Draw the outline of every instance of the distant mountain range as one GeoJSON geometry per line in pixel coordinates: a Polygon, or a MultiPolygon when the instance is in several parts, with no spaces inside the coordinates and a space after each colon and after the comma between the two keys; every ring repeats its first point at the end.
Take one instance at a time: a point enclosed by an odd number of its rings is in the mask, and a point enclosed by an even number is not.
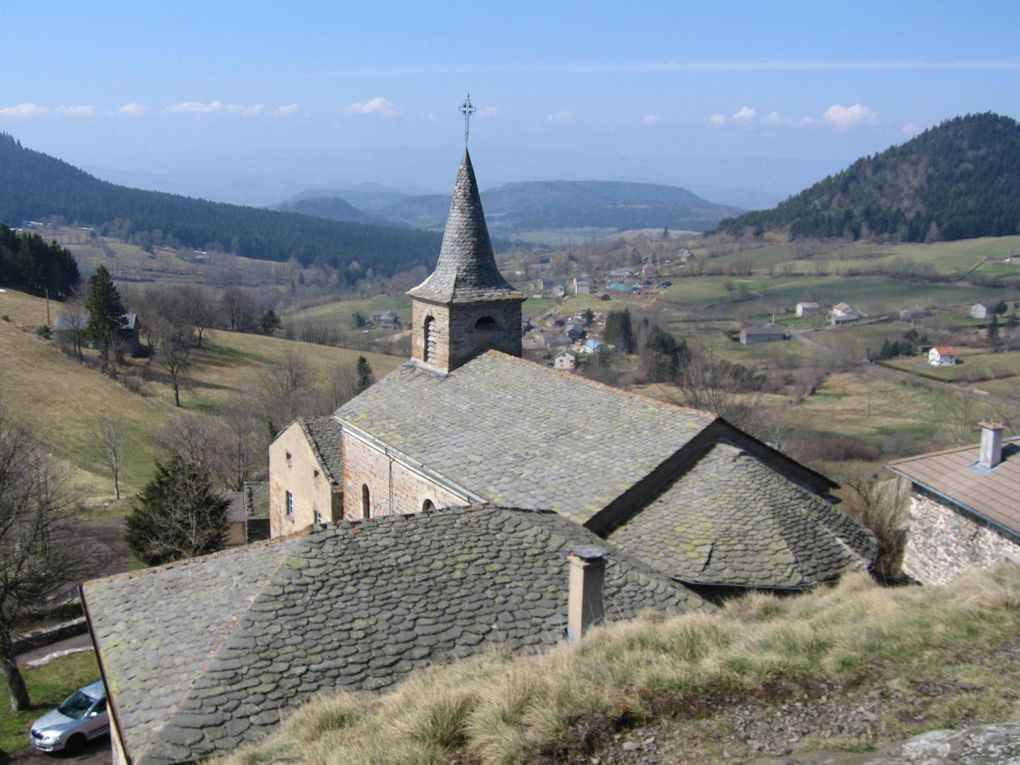
{"type": "MultiPolygon", "coordinates": [[[[725,217],[740,212],[739,208],[712,203],[683,188],[653,184],[599,181],[533,181],[507,184],[482,192],[482,200],[490,230],[494,237],[513,238],[528,233],[545,230],[578,229],[628,230],[649,228],[702,231],[714,227],[725,217]]],[[[377,219],[427,230],[441,230],[445,224],[450,202],[449,194],[406,196],[387,206],[373,207],[369,213],[377,219]]],[[[356,207],[355,197],[349,192],[337,189],[334,196],[308,197],[313,192],[304,192],[286,208],[327,217],[352,214],[340,202],[345,201],[356,207]]]]}
{"type": "Polygon", "coordinates": [[[859,159],[843,171],[821,181],[769,210],[756,211],[723,221],[718,229],[736,235],[782,229],[794,238],[813,237],[842,237],[856,239],[875,235],[891,237],[901,241],[952,240],[984,236],[1004,236],[1020,233],[1020,125],[1011,118],[989,113],[953,118],[881,153],[859,159]]]}
{"type": "Polygon", "coordinates": [[[342,222],[306,215],[206,201],[167,193],[134,189],[105,182],[63,161],[26,148],[5,132],[0,136],[0,222],[18,226],[25,220],[59,219],[68,224],[88,225],[133,241],[183,245],[203,249],[219,249],[252,258],[277,261],[295,259],[304,264],[323,263],[339,268],[341,274],[357,274],[361,268],[372,267],[377,274],[388,275],[420,265],[432,267],[438,254],[441,239],[438,234],[388,225],[368,225],[364,222],[342,222]]]}

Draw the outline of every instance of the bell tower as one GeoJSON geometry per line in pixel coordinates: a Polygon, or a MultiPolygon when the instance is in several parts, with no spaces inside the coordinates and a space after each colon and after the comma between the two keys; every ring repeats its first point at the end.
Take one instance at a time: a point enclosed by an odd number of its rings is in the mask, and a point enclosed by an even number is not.
{"type": "MultiPolygon", "coordinates": [[[[521,330],[521,304],[525,297],[505,280],[496,265],[469,152],[466,147],[458,172],[447,223],[436,268],[425,281],[407,293],[412,297],[412,359],[424,365],[448,373],[485,350],[496,349],[519,357],[522,353],[521,330]]],[[[465,116],[465,143],[469,117],[474,110],[468,97],[461,109],[465,116]]]]}

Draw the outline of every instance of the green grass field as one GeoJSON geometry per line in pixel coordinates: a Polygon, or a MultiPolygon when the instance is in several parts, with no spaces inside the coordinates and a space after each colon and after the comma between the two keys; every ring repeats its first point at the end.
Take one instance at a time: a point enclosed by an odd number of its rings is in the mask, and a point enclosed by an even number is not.
{"type": "Polygon", "coordinates": [[[29,746],[29,732],[32,722],[58,705],[76,689],[100,679],[100,672],[94,654],[90,651],[73,654],[55,659],[42,667],[21,669],[27,686],[32,706],[28,711],[16,713],[10,710],[8,688],[5,679],[0,675],[0,755],[21,750],[29,746]]]}
{"type": "Polygon", "coordinates": [[[1014,378],[1020,376],[1020,352],[993,353],[984,351],[958,349],[960,363],[951,366],[933,367],[927,363],[927,357],[898,358],[890,361],[889,365],[908,372],[923,373],[932,378],[949,382],[981,382],[1006,378],[1014,378]]]}
{"type": "Polygon", "coordinates": [[[390,310],[395,312],[406,327],[411,322],[411,299],[405,295],[380,295],[371,298],[331,302],[286,314],[285,318],[290,321],[332,322],[340,329],[350,329],[353,315],[359,311],[367,320],[374,313],[390,310]]]}

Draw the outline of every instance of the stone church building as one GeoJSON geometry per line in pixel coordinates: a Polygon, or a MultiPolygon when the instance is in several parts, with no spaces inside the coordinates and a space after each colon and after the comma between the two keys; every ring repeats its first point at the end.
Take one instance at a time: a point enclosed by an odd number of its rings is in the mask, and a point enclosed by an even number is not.
{"type": "Polygon", "coordinates": [[[706,412],[680,408],[521,360],[521,295],[502,278],[495,264],[470,159],[465,151],[437,268],[414,291],[413,358],[328,417],[296,420],[270,448],[271,539],[175,563],[87,582],[80,593],[109,699],[115,764],[145,765],[198,762],[258,740],[307,699],[338,690],[384,691],[420,668],[498,648],[533,652],[582,635],[597,624],[633,618],[647,608],[670,614],[714,611],[716,600],[740,588],[800,590],[873,564],[876,539],[829,502],[831,481],[706,412]]]}
{"type": "Polygon", "coordinates": [[[872,564],[875,540],[830,503],[833,482],[746,434],[711,413],[680,408],[525,361],[521,357],[521,293],[505,280],[496,265],[470,157],[466,149],[458,173],[440,254],[434,272],[413,290],[412,358],[326,419],[296,421],[270,448],[272,535],[286,535],[309,525],[482,504],[554,511],[603,537],[627,546],[638,558],[689,584],[716,587],[804,588],[872,564]]]}

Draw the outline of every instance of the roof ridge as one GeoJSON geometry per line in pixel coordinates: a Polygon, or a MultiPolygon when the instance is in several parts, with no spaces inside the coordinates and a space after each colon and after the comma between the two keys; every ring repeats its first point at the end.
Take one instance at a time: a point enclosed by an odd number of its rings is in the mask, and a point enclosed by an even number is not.
{"type": "MultiPolygon", "coordinates": [[[[902,458],[886,463],[887,467],[904,464],[923,459],[975,449],[980,449],[980,442],[972,444],[934,451],[902,458]]],[[[1015,435],[1003,439],[1003,445],[1014,443],[1020,446],[1020,435],[1015,435]]]]}

